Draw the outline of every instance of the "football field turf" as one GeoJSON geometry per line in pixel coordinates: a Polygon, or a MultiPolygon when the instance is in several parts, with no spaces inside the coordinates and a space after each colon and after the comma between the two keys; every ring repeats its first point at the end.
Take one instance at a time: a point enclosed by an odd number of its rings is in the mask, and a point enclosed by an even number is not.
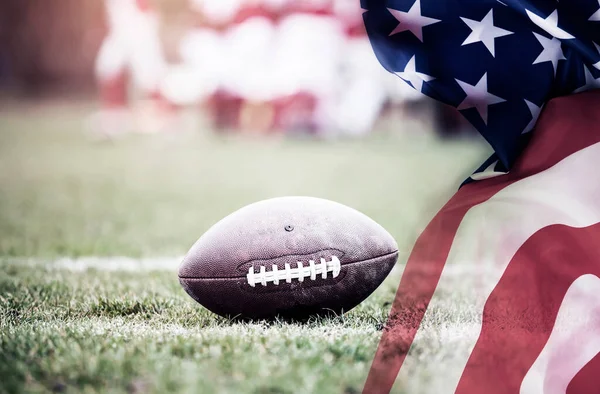
{"type": "MultiPolygon", "coordinates": [[[[410,247],[424,226],[464,179],[486,156],[481,141],[441,141],[423,135],[401,136],[383,132],[360,141],[328,141],[218,137],[200,127],[198,132],[127,136],[111,141],[92,141],[81,132],[85,110],[40,108],[0,113],[0,392],[55,392],[314,393],[357,393],[364,383],[410,247]],[[258,200],[285,195],[308,195],[331,199],[360,210],[382,224],[397,239],[400,250],[399,266],[370,298],[350,312],[337,318],[315,319],[305,324],[229,322],[203,309],[184,292],[177,280],[178,259],[209,226],[239,207],[258,200]]],[[[456,287],[448,288],[448,305],[433,316],[432,335],[426,343],[416,343],[412,350],[427,358],[436,341],[453,337],[448,332],[466,329],[474,318],[468,310],[458,311],[451,305],[461,293],[459,274],[456,287]]],[[[398,383],[398,392],[418,392],[398,383]]],[[[412,371],[428,379],[432,371],[412,371]]]]}

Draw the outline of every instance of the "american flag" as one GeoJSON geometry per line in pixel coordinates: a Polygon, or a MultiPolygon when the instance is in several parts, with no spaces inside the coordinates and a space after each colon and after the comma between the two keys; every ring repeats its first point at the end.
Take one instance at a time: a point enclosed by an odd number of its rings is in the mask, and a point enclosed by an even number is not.
{"type": "Polygon", "coordinates": [[[362,0],[366,28],[375,52],[382,65],[422,93],[456,107],[488,141],[495,152],[443,208],[419,237],[406,266],[364,392],[389,392],[395,382],[408,393],[552,393],[583,394],[600,393],[600,183],[597,179],[600,166],[600,89],[600,46],[600,2],[596,0],[362,0]],[[470,267],[460,279],[471,289],[449,311],[471,310],[476,317],[474,326],[436,343],[434,352],[440,356],[420,357],[419,344],[427,340],[427,322],[445,323],[439,312],[448,304],[442,286],[451,280],[452,267],[470,267]],[[429,380],[405,371],[431,371],[429,380]],[[458,344],[452,360],[444,358],[458,344]]]}

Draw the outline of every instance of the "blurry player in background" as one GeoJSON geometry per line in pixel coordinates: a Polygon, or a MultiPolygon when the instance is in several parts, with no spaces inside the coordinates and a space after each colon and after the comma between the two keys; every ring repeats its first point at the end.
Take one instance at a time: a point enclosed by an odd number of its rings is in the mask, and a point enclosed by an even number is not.
{"type": "Polygon", "coordinates": [[[196,107],[203,106],[213,118],[214,125],[218,130],[233,127],[237,121],[235,119],[239,110],[239,101],[229,95],[224,91],[224,87],[228,71],[226,63],[230,61],[228,48],[226,44],[226,33],[240,7],[242,0],[190,0],[190,10],[193,16],[193,26],[182,39],[179,48],[179,55],[182,63],[179,67],[180,72],[178,76],[170,72],[162,86],[162,90],[169,99],[181,105],[190,105],[196,107]]]}
{"type": "MultiPolygon", "coordinates": [[[[108,33],[101,45],[96,61],[95,72],[100,94],[101,110],[93,120],[95,129],[106,134],[124,131],[133,127],[137,130],[148,131],[156,131],[157,122],[151,121],[145,124],[136,125],[132,124],[129,87],[134,87],[136,96],[140,99],[139,103],[150,104],[149,108],[153,111],[159,110],[164,103],[159,90],[159,84],[165,74],[166,66],[159,35],[159,18],[148,0],[105,0],[108,33]]],[[[137,108],[148,108],[148,106],[141,106],[137,108]]]]}
{"type": "Polygon", "coordinates": [[[266,131],[271,129],[273,124],[273,112],[269,104],[272,99],[272,83],[271,79],[273,42],[277,17],[277,7],[263,1],[251,0],[191,0],[197,26],[190,31],[182,41],[180,51],[183,62],[193,68],[198,76],[191,85],[189,79],[187,85],[196,87],[199,97],[208,103],[207,109],[213,120],[214,127],[219,131],[238,129],[245,131],[266,131]]]}
{"type": "Polygon", "coordinates": [[[338,64],[343,46],[344,36],[342,26],[333,12],[333,2],[329,0],[290,0],[285,3],[277,31],[277,43],[275,56],[273,80],[277,91],[277,122],[279,127],[285,130],[307,130],[322,134],[332,130],[331,109],[336,97],[335,87],[338,76],[338,64]]]}
{"type": "Polygon", "coordinates": [[[384,83],[385,74],[382,70],[373,52],[365,30],[362,18],[362,10],[358,1],[350,0],[335,0],[334,5],[335,15],[342,25],[344,32],[343,48],[339,61],[338,77],[336,81],[336,89],[337,95],[331,116],[332,122],[331,127],[335,128],[339,134],[354,136],[364,135],[371,131],[388,97],[384,83]]]}
{"type": "Polygon", "coordinates": [[[276,82],[273,78],[274,56],[279,10],[279,3],[262,0],[244,0],[226,34],[226,44],[230,57],[227,63],[227,76],[225,89],[228,93],[241,100],[241,105],[239,110],[238,127],[243,132],[255,132],[264,133],[272,131],[274,127],[274,108],[272,102],[276,94],[276,82]]]}

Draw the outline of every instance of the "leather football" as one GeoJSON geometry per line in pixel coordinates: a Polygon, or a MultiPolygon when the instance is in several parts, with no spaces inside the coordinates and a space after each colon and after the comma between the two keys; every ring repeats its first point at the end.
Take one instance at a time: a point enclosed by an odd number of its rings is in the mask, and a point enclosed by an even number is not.
{"type": "Polygon", "coordinates": [[[384,228],[362,213],[341,204],[322,199],[307,197],[283,197],[258,202],[239,209],[214,225],[199,238],[184,258],[179,269],[179,281],[188,294],[199,303],[216,314],[230,318],[257,319],[287,318],[301,319],[315,315],[341,314],[350,310],[364,300],[382,283],[397,261],[398,249],[395,240],[384,228]]]}

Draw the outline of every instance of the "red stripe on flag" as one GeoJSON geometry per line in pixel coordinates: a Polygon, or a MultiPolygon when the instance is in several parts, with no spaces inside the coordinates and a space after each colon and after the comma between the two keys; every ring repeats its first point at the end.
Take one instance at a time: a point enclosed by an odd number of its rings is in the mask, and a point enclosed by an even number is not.
{"type": "Polygon", "coordinates": [[[599,374],[600,372],[600,353],[599,353],[589,362],[588,362],[584,368],[580,370],[570,383],[567,388],[566,394],[579,394],[583,393],[590,394],[600,394],[599,374]]]}

